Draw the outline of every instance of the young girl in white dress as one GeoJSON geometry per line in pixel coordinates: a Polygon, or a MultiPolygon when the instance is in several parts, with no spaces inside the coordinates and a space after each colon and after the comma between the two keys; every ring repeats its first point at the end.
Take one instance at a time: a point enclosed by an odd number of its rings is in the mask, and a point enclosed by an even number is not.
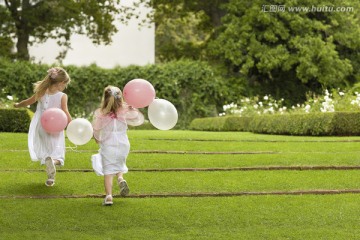
{"type": "Polygon", "coordinates": [[[106,196],[102,205],[112,205],[113,203],[112,194],[113,178],[116,174],[118,184],[120,188],[120,196],[126,196],[129,192],[129,188],[127,182],[123,179],[123,174],[128,172],[128,169],[126,165],[126,159],[130,150],[130,144],[127,135],[127,125],[125,117],[127,107],[122,98],[122,94],[119,88],[113,86],[109,86],[104,89],[101,107],[95,111],[93,123],[94,137],[100,147],[99,154],[93,155],[92,158],[100,158],[101,164],[100,169],[93,168],[100,175],[104,175],[104,183],[106,196]]]}
{"type": "Polygon", "coordinates": [[[59,108],[63,110],[67,116],[68,124],[71,120],[71,116],[68,110],[67,103],[68,99],[66,94],[62,92],[71,81],[69,76],[63,68],[55,67],[48,70],[46,77],[41,81],[34,84],[34,95],[27,99],[15,104],[14,107],[18,108],[27,106],[37,102],[37,106],[36,111],[31,121],[28,136],[28,145],[30,156],[33,161],[40,161],[40,163],[46,165],[47,179],[45,183],[46,186],[53,186],[55,183],[56,165],[64,165],[65,155],[65,142],[64,131],[57,133],[47,133],[43,128],[40,121],[42,113],[49,108],[59,108]]]}

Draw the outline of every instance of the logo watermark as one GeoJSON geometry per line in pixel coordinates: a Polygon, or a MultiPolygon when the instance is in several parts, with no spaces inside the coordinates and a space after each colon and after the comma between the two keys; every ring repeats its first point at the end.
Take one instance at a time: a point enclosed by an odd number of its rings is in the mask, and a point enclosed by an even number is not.
{"type": "Polygon", "coordinates": [[[338,6],[340,7],[332,6],[313,6],[309,7],[301,6],[296,6],[276,5],[262,5],[261,10],[263,12],[295,12],[293,13],[300,12],[310,12],[308,13],[315,12],[354,12],[354,7],[346,6],[338,6]]]}

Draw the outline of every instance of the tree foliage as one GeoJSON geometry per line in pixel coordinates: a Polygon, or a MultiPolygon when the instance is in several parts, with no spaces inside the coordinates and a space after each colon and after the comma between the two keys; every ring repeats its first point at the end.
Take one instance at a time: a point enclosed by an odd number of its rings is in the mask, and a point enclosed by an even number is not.
{"type": "Polygon", "coordinates": [[[12,55],[13,42],[10,36],[12,31],[14,31],[14,29],[10,26],[9,25],[11,18],[9,13],[5,7],[0,5],[0,56],[11,57],[12,55]]]}
{"type": "Polygon", "coordinates": [[[149,2],[150,6],[155,9],[153,16],[152,15],[156,28],[156,55],[157,61],[166,61],[184,58],[195,59],[205,59],[206,55],[205,49],[207,44],[213,33],[214,28],[221,24],[220,20],[225,12],[220,6],[229,0],[203,1],[177,0],[172,1],[154,0],[149,2]]]}
{"type": "MultiPolygon", "coordinates": [[[[100,106],[102,92],[105,86],[109,85],[113,85],[123,89],[127,82],[133,79],[140,78],[148,80],[154,87],[156,91],[156,97],[168,100],[176,106],[179,116],[177,128],[185,128],[195,117],[216,116],[222,108],[221,104],[227,96],[228,86],[224,85],[221,76],[206,62],[186,60],[182,60],[161,64],[142,66],[117,67],[112,69],[105,69],[92,65],[84,67],[68,66],[63,66],[69,74],[72,80],[68,88],[65,90],[69,97],[69,110],[73,117],[89,117],[94,110],[100,106]]],[[[42,79],[46,73],[50,66],[45,64],[35,64],[28,61],[18,61],[14,62],[0,58],[0,99],[6,99],[8,95],[13,96],[17,100],[27,98],[33,94],[33,83],[42,79]]],[[[147,107],[140,110],[146,113],[147,107]]],[[[34,111],[37,105],[32,105],[34,111]]]]}
{"type": "Polygon", "coordinates": [[[217,39],[211,43],[209,50],[214,57],[227,64],[231,70],[243,77],[259,93],[266,91],[282,97],[288,97],[298,101],[305,97],[304,93],[309,90],[314,90],[324,87],[337,87],[360,80],[359,61],[360,42],[359,13],[360,5],[357,0],[336,1],[294,0],[284,1],[276,0],[268,1],[264,4],[263,0],[230,0],[226,7],[227,13],[223,20],[223,25],[219,30],[217,39]],[[291,12],[288,7],[297,7],[327,6],[340,7],[352,7],[353,11],[343,12],[335,12],[317,10],[313,11],[305,11],[291,12]],[[263,11],[264,7],[276,6],[285,5],[284,11],[263,11]],[[293,98],[298,94],[298,99],[293,98]]]}
{"type": "MultiPolygon", "coordinates": [[[[192,11],[185,14],[180,12],[183,6],[179,5],[174,7],[179,10],[179,12],[175,11],[171,17],[162,19],[162,21],[157,23],[156,28],[156,40],[155,44],[156,52],[156,61],[161,62],[175,60],[185,58],[198,60],[203,58],[204,54],[203,53],[204,47],[208,39],[210,34],[201,28],[202,21],[205,16],[203,12],[193,13],[192,11]]],[[[156,15],[162,15],[169,6],[167,5],[161,5],[156,11],[156,15]]]]}
{"type": "Polygon", "coordinates": [[[111,42],[111,37],[117,30],[114,24],[116,15],[121,15],[120,19],[125,22],[134,14],[131,7],[120,6],[120,0],[4,0],[0,2],[3,6],[0,7],[1,12],[0,17],[1,30],[8,33],[8,36],[16,40],[17,56],[18,59],[29,60],[28,46],[35,42],[43,42],[51,38],[57,40],[59,45],[65,46],[63,57],[70,46],[70,37],[72,33],[85,34],[96,44],[103,43],[107,44],[111,42]]]}

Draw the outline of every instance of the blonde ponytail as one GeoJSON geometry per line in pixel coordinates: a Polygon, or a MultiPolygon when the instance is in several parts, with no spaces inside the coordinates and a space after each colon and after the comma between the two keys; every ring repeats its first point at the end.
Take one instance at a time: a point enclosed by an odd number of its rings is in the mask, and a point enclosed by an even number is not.
{"type": "Polygon", "coordinates": [[[102,114],[107,114],[112,113],[116,114],[117,112],[121,107],[123,103],[121,90],[119,88],[112,86],[107,86],[104,90],[103,97],[101,105],[101,110],[102,114]]]}
{"type": "Polygon", "coordinates": [[[64,82],[67,84],[69,84],[71,80],[68,74],[63,68],[59,67],[56,67],[52,68],[47,71],[48,73],[46,77],[42,80],[35,83],[34,86],[34,91],[36,100],[40,99],[46,92],[48,88],[55,84],[62,82],[64,82]]]}

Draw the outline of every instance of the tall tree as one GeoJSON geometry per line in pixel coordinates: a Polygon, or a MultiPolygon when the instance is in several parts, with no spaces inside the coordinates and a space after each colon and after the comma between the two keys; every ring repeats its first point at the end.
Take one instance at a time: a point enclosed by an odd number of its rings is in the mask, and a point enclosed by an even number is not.
{"type": "Polygon", "coordinates": [[[3,20],[2,29],[11,29],[15,29],[10,36],[16,40],[16,47],[17,51],[16,55],[18,59],[29,60],[29,55],[28,46],[35,42],[43,42],[50,38],[57,39],[59,45],[66,47],[65,52],[70,46],[70,37],[72,33],[85,34],[96,44],[103,43],[107,44],[111,42],[111,37],[117,30],[113,23],[115,19],[115,14],[121,14],[124,22],[131,17],[133,13],[129,12],[132,8],[119,7],[120,0],[2,0],[1,2],[6,8],[6,14],[11,17],[4,20],[1,16],[0,20],[3,20]]]}
{"type": "Polygon", "coordinates": [[[14,30],[9,23],[11,22],[11,18],[10,15],[5,7],[0,5],[0,57],[12,57],[12,50],[14,45],[12,40],[10,36],[11,36],[11,32],[15,31],[14,30]]]}
{"type": "Polygon", "coordinates": [[[304,100],[306,91],[323,87],[338,87],[360,80],[359,62],[360,44],[359,10],[360,5],[358,0],[336,0],[332,1],[322,0],[293,0],[283,1],[273,0],[264,2],[263,0],[231,0],[226,8],[228,13],[223,19],[223,25],[216,40],[212,42],[209,49],[215,57],[226,63],[236,73],[243,77],[259,93],[268,91],[280,97],[288,97],[298,101],[304,100]]]}
{"type": "Polygon", "coordinates": [[[228,0],[200,1],[201,0],[175,0],[171,1],[163,0],[153,0],[147,3],[155,10],[153,17],[155,23],[156,35],[156,60],[165,61],[184,58],[197,59],[203,59],[206,55],[204,51],[208,41],[212,36],[214,28],[221,25],[220,17],[224,16],[225,12],[220,6],[228,2],[228,0]]]}

